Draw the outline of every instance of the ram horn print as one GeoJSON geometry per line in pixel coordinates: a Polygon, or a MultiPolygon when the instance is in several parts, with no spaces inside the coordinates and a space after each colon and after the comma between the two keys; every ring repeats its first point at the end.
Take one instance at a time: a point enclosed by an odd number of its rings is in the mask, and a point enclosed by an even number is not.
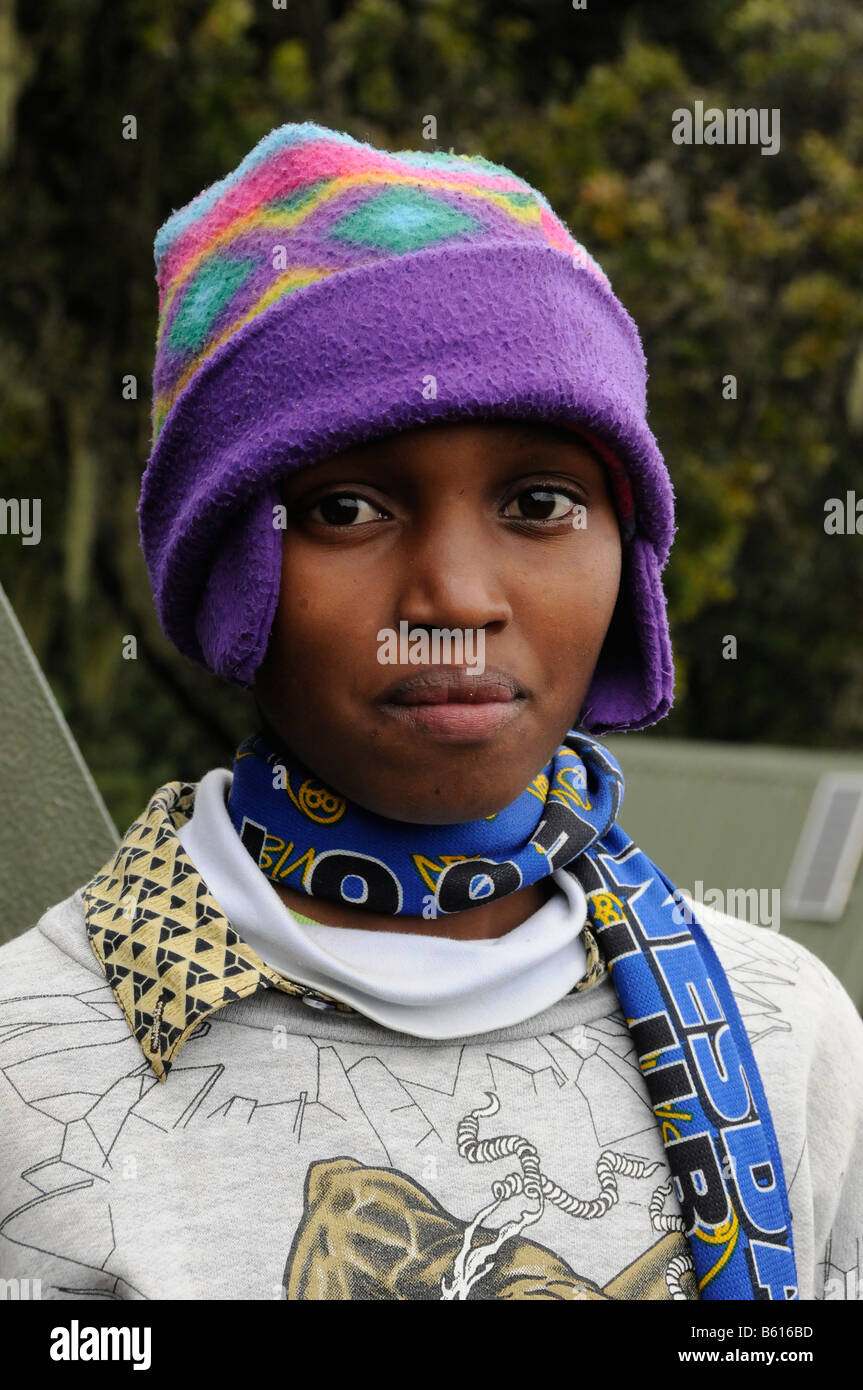
{"type": "Polygon", "coordinates": [[[460,1155],[472,1163],[491,1162],[507,1156],[516,1156],[521,1169],[491,1183],[491,1189],[494,1200],[481,1210],[465,1230],[462,1247],[456,1259],[452,1280],[441,1280],[442,1300],[465,1300],[473,1284],[486,1275],[502,1244],[541,1218],[546,1200],[575,1217],[590,1220],[603,1216],[619,1199],[616,1173],[637,1178],[649,1175],[660,1166],[658,1162],[649,1164],[637,1157],[606,1150],[600,1154],[596,1168],[601,1196],[591,1199],[580,1199],[565,1191],[542,1173],[537,1148],[520,1134],[501,1135],[485,1140],[479,1140],[479,1119],[495,1115],[501,1107],[496,1091],[486,1091],[487,1105],[469,1112],[458,1125],[457,1148],[460,1155]],[[470,1249],[476,1227],[505,1200],[524,1194],[535,1203],[534,1209],[523,1210],[518,1218],[502,1225],[492,1246],[470,1249]]]}
{"type": "Polygon", "coordinates": [[[511,1300],[578,1301],[697,1298],[687,1243],[681,1232],[668,1232],[603,1287],[579,1274],[558,1254],[518,1232],[499,1242],[499,1231],[452,1216],[420,1183],[395,1169],[367,1167],[350,1157],[340,1156],[310,1164],[306,1178],[304,1209],[286,1263],[283,1281],[287,1300],[365,1300],[440,1301],[444,1279],[451,1285],[459,1256],[468,1249],[476,1252],[477,1264],[492,1245],[499,1245],[485,1273],[465,1270],[472,1282],[462,1297],[475,1301],[511,1300]],[[464,1240],[469,1225],[473,1236],[464,1240]]]}
{"type": "Polygon", "coordinates": [[[457,1146],[459,1154],[472,1163],[491,1161],[514,1154],[521,1164],[521,1173],[514,1173],[492,1183],[492,1194],[500,1201],[523,1192],[541,1203],[548,1201],[574,1216],[587,1220],[595,1219],[604,1215],[617,1203],[619,1196],[616,1174],[634,1178],[649,1176],[661,1166],[658,1160],[650,1163],[636,1156],[623,1154],[609,1149],[601,1152],[595,1166],[601,1195],[590,1199],[577,1198],[564,1190],[541,1172],[539,1157],[535,1146],[526,1139],[517,1135],[498,1136],[481,1142],[478,1137],[478,1119],[495,1114],[500,1109],[496,1092],[485,1092],[489,1103],[484,1109],[475,1109],[463,1118],[458,1127],[457,1146]]]}

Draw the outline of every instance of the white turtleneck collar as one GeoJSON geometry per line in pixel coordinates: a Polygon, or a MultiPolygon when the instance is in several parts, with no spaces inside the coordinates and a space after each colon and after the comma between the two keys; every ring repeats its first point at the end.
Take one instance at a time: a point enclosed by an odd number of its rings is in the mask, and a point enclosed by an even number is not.
{"type": "Polygon", "coordinates": [[[551,875],[559,890],[529,919],[499,938],[461,941],[434,935],[377,931],[302,922],[290,911],[243,846],[225,806],[234,774],[225,768],[209,771],[198,784],[192,818],[177,832],[185,850],[237,932],[272,969],[345,1002],[381,1025],[422,1037],[437,1039],[475,1034],[522,1022],[554,1004],[572,989],[586,971],[586,955],[581,933],[587,914],[586,898],[578,881],[563,869],[551,875]]]}

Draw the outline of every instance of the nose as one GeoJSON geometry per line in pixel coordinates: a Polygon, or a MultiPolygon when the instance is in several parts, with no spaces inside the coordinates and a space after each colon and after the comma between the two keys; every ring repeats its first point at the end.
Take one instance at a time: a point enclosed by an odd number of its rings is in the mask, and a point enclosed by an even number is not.
{"type": "Polygon", "coordinates": [[[466,508],[454,507],[423,525],[411,527],[404,537],[404,566],[397,617],[415,627],[498,629],[505,627],[512,619],[512,609],[506,594],[502,554],[483,524],[468,514],[466,508]]]}

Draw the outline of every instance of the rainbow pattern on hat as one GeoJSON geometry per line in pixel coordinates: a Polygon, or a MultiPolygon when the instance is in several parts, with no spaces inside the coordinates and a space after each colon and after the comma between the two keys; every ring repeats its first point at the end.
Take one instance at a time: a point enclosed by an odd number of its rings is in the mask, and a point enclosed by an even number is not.
{"type": "Polygon", "coordinates": [[[218,349],[281,300],[329,276],[390,257],[414,254],[455,242],[512,240],[555,247],[608,286],[603,270],[554,213],[543,195],[509,170],[480,156],[414,151],[386,152],[311,122],[287,124],[268,133],[229,175],[210,186],[165,222],[154,239],[160,314],[154,371],[153,443],[182,390],[218,349]]]}

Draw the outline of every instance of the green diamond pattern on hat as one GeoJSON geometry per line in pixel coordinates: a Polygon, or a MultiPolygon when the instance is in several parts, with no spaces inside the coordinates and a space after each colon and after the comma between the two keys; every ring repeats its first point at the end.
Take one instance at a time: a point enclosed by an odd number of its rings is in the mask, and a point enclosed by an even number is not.
{"type": "Polygon", "coordinates": [[[290,212],[298,210],[307,204],[314,202],[320,192],[326,185],[327,181],[322,179],[284,195],[280,195],[269,201],[266,206],[271,211],[283,211],[290,212]]]}
{"type": "Polygon", "coordinates": [[[188,288],[170,333],[170,345],[172,349],[187,352],[197,351],[206,338],[216,316],[255,269],[255,261],[223,257],[213,257],[201,270],[188,288]]]}
{"type": "Polygon", "coordinates": [[[251,330],[254,319],[302,302],[315,285],[332,282],[325,295],[333,293],[340,275],[376,262],[450,249],[471,251],[504,239],[559,251],[607,285],[604,273],[553,212],[543,195],[504,166],[481,157],[434,150],[385,152],[314,123],[287,124],[266,136],[233,173],[203,192],[169,218],[155,239],[160,318],[154,379],[153,426],[155,444],[174,404],[231,336],[251,330]],[[253,258],[254,270],[244,280],[237,266],[253,258]],[[287,259],[269,256],[270,247],[284,243],[287,259]]]}
{"type": "Polygon", "coordinates": [[[372,245],[397,253],[415,251],[456,236],[484,231],[483,223],[436,198],[416,189],[392,188],[366,200],[361,207],[351,212],[333,224],[328,233],[329,237],[372,245]]]}

